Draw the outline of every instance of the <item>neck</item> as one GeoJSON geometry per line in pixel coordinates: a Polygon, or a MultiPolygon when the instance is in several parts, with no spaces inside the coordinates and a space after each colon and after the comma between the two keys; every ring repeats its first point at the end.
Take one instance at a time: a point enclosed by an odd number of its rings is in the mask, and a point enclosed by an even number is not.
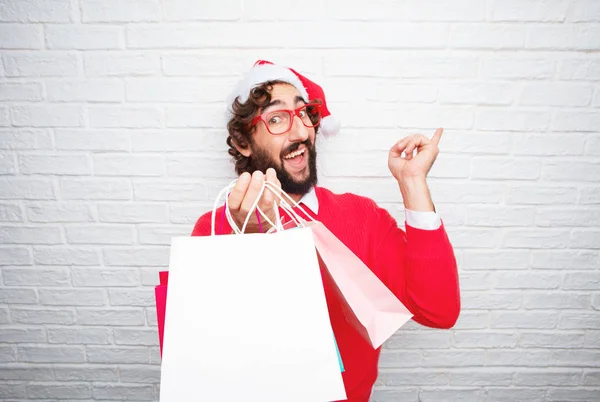
{"type": "Polygon", "coordinates": [[[300,201],[303,196],[303,194],[287,194],[295,201],[293,202],[298,203],[300,201]]]}

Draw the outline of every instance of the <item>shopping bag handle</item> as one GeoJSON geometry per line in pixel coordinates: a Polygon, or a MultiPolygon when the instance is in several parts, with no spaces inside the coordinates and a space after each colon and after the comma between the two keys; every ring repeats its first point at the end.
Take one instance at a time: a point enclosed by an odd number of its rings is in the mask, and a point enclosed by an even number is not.
{"type": "Polygon", "coordinates": [[[278,212],[276,202],[273,206],[276,218],[276,222],[272,222],[258,206],[258,203],[264,192],[267,189],[271,190],[280,201],[280,207],[287,212],[291,219],[300,226],[304,227],[305,220],[298,215],[293,209],[292,205],[302,211],[312,222],[314,220],[301,205],[297,204],[290,196],[273,183],[268,181],[263,182],[261,189],[247,216],[241,228],[238,227],[231,214],[228,204],[228,195],[237,183],[237,179],[231,182],[220,191],[215,200],[213,207],[211,219],[211,236],[215,236],[216,220],[216,211],[218,207],[220,199],[225,195],[225,214],[230,225],[236,234],[243,234],[250,219],[252,213],[256,210],[273,227],[279,230],[283,230],[281,219],[278,212]]]}

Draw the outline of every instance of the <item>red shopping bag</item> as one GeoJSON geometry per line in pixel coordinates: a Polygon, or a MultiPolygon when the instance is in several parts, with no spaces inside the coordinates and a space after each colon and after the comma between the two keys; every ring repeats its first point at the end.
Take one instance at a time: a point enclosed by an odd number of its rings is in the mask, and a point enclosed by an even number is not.
{"type": "Polygon", "coordinates": [[[158,333],[159,337],[160,352],[162,357],[163,339],[164,331],[165,315],[167,294],[168,276],[168,271],[160,271],[159,274],[159,285],[155,287],[155,297],[157,316],[158,333]]]}

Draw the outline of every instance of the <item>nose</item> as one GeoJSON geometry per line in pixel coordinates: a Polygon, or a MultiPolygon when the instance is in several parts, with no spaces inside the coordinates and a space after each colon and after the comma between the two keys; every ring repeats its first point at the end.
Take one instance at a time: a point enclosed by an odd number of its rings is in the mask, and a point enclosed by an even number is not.
{"type": "Polygon", "coordinates": [[[294,117],[290,131],[289,138],[290,142],[302,142],[307,140],[309,135],[308,127],[306,127],[298,116],[294,116],[294,117]]]}

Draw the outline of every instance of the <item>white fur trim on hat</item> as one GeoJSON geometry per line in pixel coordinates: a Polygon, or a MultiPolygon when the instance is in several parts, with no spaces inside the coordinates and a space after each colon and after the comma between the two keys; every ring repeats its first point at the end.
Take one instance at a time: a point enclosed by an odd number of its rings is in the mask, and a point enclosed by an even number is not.
{"type": "Polygon", "coordinates": [[[325,135],[326,137],[330,137],[337,134],[341,128],[341,123],[331,115],[322,118],[319,128],[319,131],[325,135]]]}
{"type": "Polygon", "coordinates": [[[253,67],[247,74],[244,79],[239,82],[230,95],[227,100],[227,117],[231,118],[231,108],[235,99],[239,97],[241,103],[246,102],[249,97],[251,90],[264,82],[277,80],[289,83],[295,87],[299,91],[306,101],[309,100],[308,94],[301,81],[292,71],[285,67],[271,64],[261,64],[253,67]]]}

